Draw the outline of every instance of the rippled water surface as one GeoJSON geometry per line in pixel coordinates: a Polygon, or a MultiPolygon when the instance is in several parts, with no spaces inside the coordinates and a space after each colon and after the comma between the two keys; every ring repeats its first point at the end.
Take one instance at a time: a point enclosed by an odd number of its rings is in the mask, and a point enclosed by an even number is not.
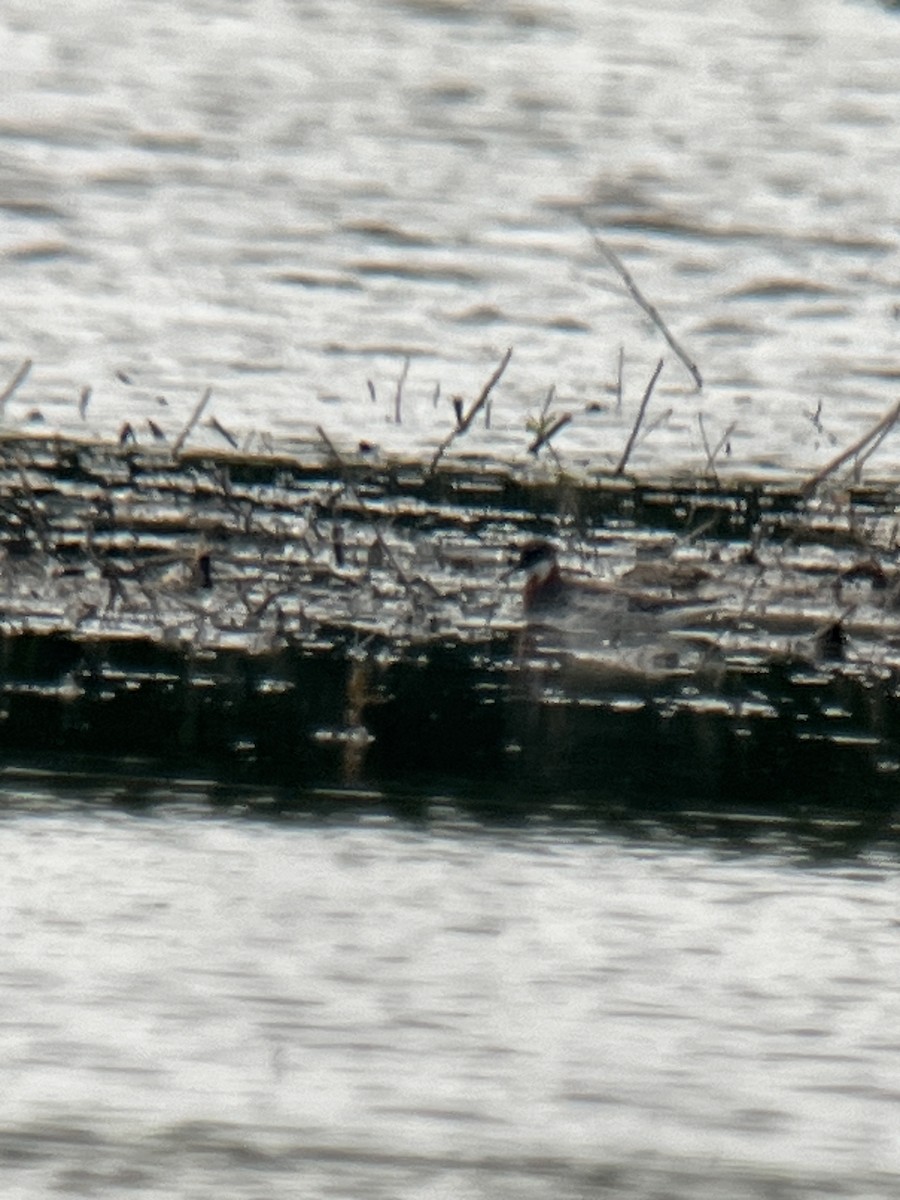
{"type": "MultiPolygon", "coordinates": [[[[0,298],[5,316],[0,351],[9,373],[27,356],[35,367],[6,410],[5,420],[110,432],[126,418],[149,440],[151,420],[172,438],[206,384],[215,390],[211,414],[240,438],[256,431],[313,435],[320,424],[345,448],[362,440],[405,453],[427,452],[453,427],[452,393],[473,397],[507,346],[514,361],[494,399],[490,429],[471,430],[466,448],[527,459],[528,424],[555,385],[549,412],[574,418],[554,442],[567,465],[608,466],[617,460],[654,362],[668,358],[634,462],[645,467],[720,467],[809,469],[861,432],[896,399],[898,127],[895,118],[900,19],[873,0],[757,0],[746,4],[578,0],[408,0],[263,0],[188,4],[8,3],[0,26],[4,63],[0,133],[0,298]],[[701,393],[599,254],[578,216],[583,211],[623,260],[704,374],[701,393]],[[94,388],[83,423],[77,401],[85,385],[94,388]],[[409,365],[397,420],[396,387],[407,356],[409,365]],[[615,399],[621,348],[624,401],[615,399]]],[[[885,469],[899,457],[888,441],[873,464],[885,469]]],[[[208,425],[197,434],[224,444],[208,425]]]]}
{"type": "Polygon", "coordinates": [[[298,798],[277,817],[252,817],[245,795],[179,785],[142,795],[153,807],[106,806],[112,794],[99,780],[74,781],[62,791],[47,778],[8,775],[3,784],[0,1021],[5,1084],[0,1102],[4,1195],[537,1197],[630,1196],[894,1195],[900,1166],[896,1117],[900,1003],[896,914],[900,883],[893,834],[853,855],[825,850],[836,829],[741,828],[701,838],[636,824],[626,835],[599,821],[477,824],[458,807],[432,801],[411,820],[380,804],[316,815],[298,798]]]}
{"type": "MultiPolygon", "coordinates": [[[[573,418],[553,441],[564,468],[606,468],[618,461],[656,359],[667,359],[632,463],[648,470],[813,471],[896,402],[900,16],[866,0],[496,0],[192,0],[188,3],[9,0],[0,16],[0,380],[34,364],[0,409],[5,427],[115,434],[127,420],[141,439],[176,438],[207,385],[213,398],[191,438],[217,445],[294,435],[429,457],[454,426],[452,395],[473,398],[509,346],[514,352],[489,413],[452,448],[526,462],[537,416],[573,418]],[[584,218],[617,254],[701,371],[700,391],[593,243],[584,218]]],[[[900,1177],[900,975],[897,834],[889,803],[874,830],[852,794],[833,822],[779,818],[778,796],[766,796],[767,819],[707,813],[706,796],[657,823],[602,779],[603,814],[559,794],[513,823],[488,787],[449,797],[433,778],[412,798],[271,793],[150,779],[116,783],[57,764],[54,775],[8,768],[0,781],[0,1166],[4,1197],[210,1197],[483,1198],[896,1196],[900,1177]]],[[[888,474],[900,464],[900,435],[891,435],[870,468],[888,474]]]]}

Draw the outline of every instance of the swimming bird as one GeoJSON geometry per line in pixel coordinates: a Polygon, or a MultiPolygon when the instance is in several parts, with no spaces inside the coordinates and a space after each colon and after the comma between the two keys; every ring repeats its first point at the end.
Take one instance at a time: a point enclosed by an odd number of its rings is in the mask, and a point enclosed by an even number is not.
{"type": "Polygon", "coordinates": [[[510,573],[524,572],[522,599],[530,636],[524,646],[564,652],[567,658],[589,659],[604,667],[650,675],[682,669],[696,647],[694,634],[706,624],[715,611],[711,602],[697,597],[698,586],[710,575],[698,567],[687,564],[641,564],[614,580],[593,578],[562,570],[555,545],[546,539],[532,539],[524,544],[510,573]]]}
{"type": "Polygon", "coordinates": [[[685,602],[676,597],[676,592],[695,592],[700,585],[711,577],[708,571],[691,564],[638,564],[614,581],[564,575],[560,566],[556,546],[546,539],[532,539],[521,548],[519,559],[511,570],[524,572],[523,603],[526,611],[562,609],[588,597],[624,600],[635,610],[650,612],[683,606],[685,602]]]}
{"type": "Polygon", "coordinates": [[[567,588],[563,581],[555,547],[548,541],[535,539],[526,543],[522,548],[517,562],[512,570],[525,572],[525,580],[523,588],[523,603],[526,611],[532,611],[538,608],[558,605],[564,602],[567,588]]]}

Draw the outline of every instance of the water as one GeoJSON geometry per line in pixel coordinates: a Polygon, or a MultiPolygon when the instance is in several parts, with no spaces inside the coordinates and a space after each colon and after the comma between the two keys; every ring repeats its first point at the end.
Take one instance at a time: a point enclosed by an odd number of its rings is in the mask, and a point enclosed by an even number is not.
{"type": "Polygon", "coordinates": [[[5,1196],[236,1196],[708,1196],[895,1195],[900,1148],[895,1119],[900,1001],[895,917],[900,885],[893,837],[849,857],[816,857],[829,832],[802,841],[776,826],[706,840],[637,826],[626,836],[596,823],[477,824],[456,806],[433,803],[412,821],[383,806],[316,817],[307,808],[272,820],[242,814],[240,793],[215,814],[201,788],[172,786],[145,815],[95,802],[98,786],[73,785],[64,795],[36,776],[4,781],[0,1019],[5,1079],[0,1115],[5,1196]]]}
{"type": "MultiPolygon", "coordinates": [[[[127,420],[143,440],[179,435],[205,386],[213,399],[191,439],[225,446],[219,424],[244,445],[325,430],[338,446],[428,456],[453,427],[452,395],[473,398],[509,346],[514,355],[489,412],[452,449],[523,462],[551,385],[547,416],[573,415],[554,443],[567,470],[608,468],[619,458],[656,359],[667,360],[633,464],[648,471],[812,473],[897,401],[897,14],[866,0],[680,0],[408,0],[193,0],[191,4],[8,1],[0,18],[2,117],[0,121],[0,374],[34,365],[1,414],[6,427],[114,435],[127,420]],[[583,214],[619,255],[702,370],[700,392],[594,247],[583,214]]],[[[51,774],[7,765],[0,786],[0,1161],[4,1196],[448,1198],[895,1196],[898,1173],[897,832],[889,811],[873,833],[851,794],[838,819],[782,818],[766,783],[767,817],[709,816],[701,794],[655,819],[602,779],[603,814],[562,793],[513,821],[486,784],[452,796],[431,776],[412,797],[275,792],[77,770],[57,761],[51,774]]],[[[896,434],[870,465],[888,476],[900,463],[896,434]]]]}
{"type": "MultiPolygon", "coordinates": [[[[615,464],[656,359],[668,358],[633,464],[644,469],[716,469],[809,471],[855,437],[896,400],[896,74],[900,29],[896,15],[867,0],[757,0],[748,4],[573,0],[338,2],[259,0],[251,4],[51,3],[9,4],[3,22],[3,121],[0,127],[0,297],[5,315],[0,352],[9,376],[27,355],[35,367],[6,410],[6,422],[110,433],[127,420],[148,441],[151,421],[175,438],[205,385],[213,387],[212,415],[238,438],[326,432],[346,449],[364,440],[389,452],[428,454],[453,427],[452,394],[472,399],[508,346],[514,359],[494,399],[490,430],[478,425],[457,448],[523,460],[551,385],[550,414],[573,416],[554,443],[570,469],[615,464]],[[578,215],[585,210],[701,368],[706,384],[701,393],[597,252],[578,215]],[[615,400],[620,348],[624,353],[624,400],[615,400]],[[396,423],[396,392],[406,356],[410,361],[396,423]],[[84,386],[94,389],[83,421],[77,407],[84,386]]],[[[894,438],[871,464],[883,473],[898,463],[894,438]]],[[[203,423],[194,437],[224,446],[222,435],[203,423]]]]}

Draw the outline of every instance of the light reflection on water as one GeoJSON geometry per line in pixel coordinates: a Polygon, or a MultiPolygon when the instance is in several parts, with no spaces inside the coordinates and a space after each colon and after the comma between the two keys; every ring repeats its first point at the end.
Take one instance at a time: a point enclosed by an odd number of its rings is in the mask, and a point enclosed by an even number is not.
{"type": "MultiPolygon", "coordinates": [[[[5,413],[12,424],[39,420],[74,430],[117,430],[126,417],[148,442],[150,419],[173,439],[205,385],[214,387],[213,412],[228,428],[314,434],[319,423],[344,447],[365,440],[407,454],[430,450],[453,428],[452,393],[474,396],[508,345],[515,358],[494,403],[490,429],[471,429],[464,448],[529,461],[526,422],[556,385],[555,412],[574,415],[555,443],[568,465],[610,466],[620,455],[643,387],[665,346],[598,256],[576,214],[584,206],[699,364],[707,383],[700,394],[673,358],[664,372],[651,415],[662,423],[635,452],[634,466],[706,468],[703,434],[713,447],[733,424],[717,466],[810,468],[827,460],[896,399],[895,68],[900,41],[897,16],[866,2],[715,4],[557,0],[547,4],[308,3],[195,4],[171,13],[143,0],[117,7],[115,23],[98,0],[67,6],[54,2],[10,12],[0,26],[7,63],[0,145],[0,299],[7,317],[0,354],[10,373],[29,354],[36,367],[5,413]],[[411,358],[399,425],[393,422],[396,386],[406,354],[411,358]],[[614,398],[620,345],[625,348],[625,404],[614,398]],[[94,386],[86,423],[78,417],[77,398],[84,385],[94,386]]],[[[222,443],[207,426],[194,435],[222,443]]]]}
{"type": "MultiPolygon", "coordinates": [[[[33,356],[34,371],[5,409],[4,421],[110,432],[127,418],[147,440],[149,418],[173,438],[207,384],[216,416],[238,431],[315,432],[414,453],[435,446],[452,426],[451,393],[475,394],[508,345],[516,349],[486,430],[472,429],[464,446],[523,459],[549,385],[573,419],[556,441],[565,462],[609,466],[621,453],[642,387],[663,346],[595,254],[575,212],[584,205],[700,364],[707,384],[699,395],[670,363],[654,403],[673,412],[635,452],[637,466],[705,468],[699,412],[712,445],[733,422],[731,466],[812,469],[896,400],[896,17],[867,3],[518,3],[198,3],[183,5],[9,5],[0,22],[5,61],[0,158],[2,372],[33,356]],[[399,423],[391,422],[403,356],[412,358],[399,423]],[[619,411],[613,389],[620,345],[625,347],[625,403],[619,411]],[[83,424],[77,397],[94,386],[83,424]]],[[[875,842],[849,817],[832,823],[688,812],[638,818],[614,804],[592,818],[567,798],[515,825],[490,815],[491,798],[312,797],[175,782],[9,774],[1,786],[0,1151],[6,1195],[272,1196],[502,1197],[896,1195],[900,1153],[896,1131],[898,990],[896,830],[886,817],[875,842]]]]}
{"type": "Polygon", "coordinates": [[[65,786],[32,773],[4,784],[0,1014],[6,1082],[0,1107],[6,1173],[16,1195],[116,1194],[126,1178],[139,1194],[189,1196],[227,1180],[228,1195],[255,1196],[286,1185],[309,1195],[591,1195],[649,1196],[758,1195],[774,1185],[818,1195],[823,1177],[841,1180],[842,1194],[888,1195],[900,1158],[893,1116],[900,1045],[892,1033],[900,1014],[895,919],[900,882],[894,841],[836,853],[837,831],[757,825],[719,837],[685,815],[683,829],[537,818],[517,826],[474,819],[458,806],[432,799],[411,820],[384,802],[319,810],[296,797],[293,814],[251,820],[253,795],[235,790],[229,816],[219,809],[226,792],[161,782],[146,816],[104,804],[101,781],[65,786]]]}

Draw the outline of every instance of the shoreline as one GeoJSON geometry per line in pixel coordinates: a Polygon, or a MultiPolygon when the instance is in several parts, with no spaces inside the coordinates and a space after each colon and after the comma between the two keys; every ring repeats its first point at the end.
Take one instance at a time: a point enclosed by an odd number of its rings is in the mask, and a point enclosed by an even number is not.
{"type": "Polygon", "coordinates": [[[809,497],[801,485],[636,479],[520,480],[511,468],[446,460],[438,465],[350,461],[310,444],[258,455],[28,437],[0,441],[0,745],[8,752],[47,749],[206,760],[242,777],[366,789],[375,780],[432,769],[543,788],[591,788],[583,765],[618,758],[617,778],[645,803],[654,791],[687,800],[694,792],[744,805],[773,785],[768,759],[785,762],[784,794],[831,797],[860,779],[883,804],[900,763],[900,578],[895,568],[896,492],[887,483],[809,497]],[[534,535],[553,536],[570,567],[612,580],[640,580],[640,603],[656,603],[672,589],[653,574],[669,562],[691,567],[707,618],[681,633],[686,652],[673,667],[647,671],[607,644],[588,655],[530,634],[514,581],[507,579],[511,548],[534,535]],[[650,751],[671,773],[634,767],[650,751]]]}

